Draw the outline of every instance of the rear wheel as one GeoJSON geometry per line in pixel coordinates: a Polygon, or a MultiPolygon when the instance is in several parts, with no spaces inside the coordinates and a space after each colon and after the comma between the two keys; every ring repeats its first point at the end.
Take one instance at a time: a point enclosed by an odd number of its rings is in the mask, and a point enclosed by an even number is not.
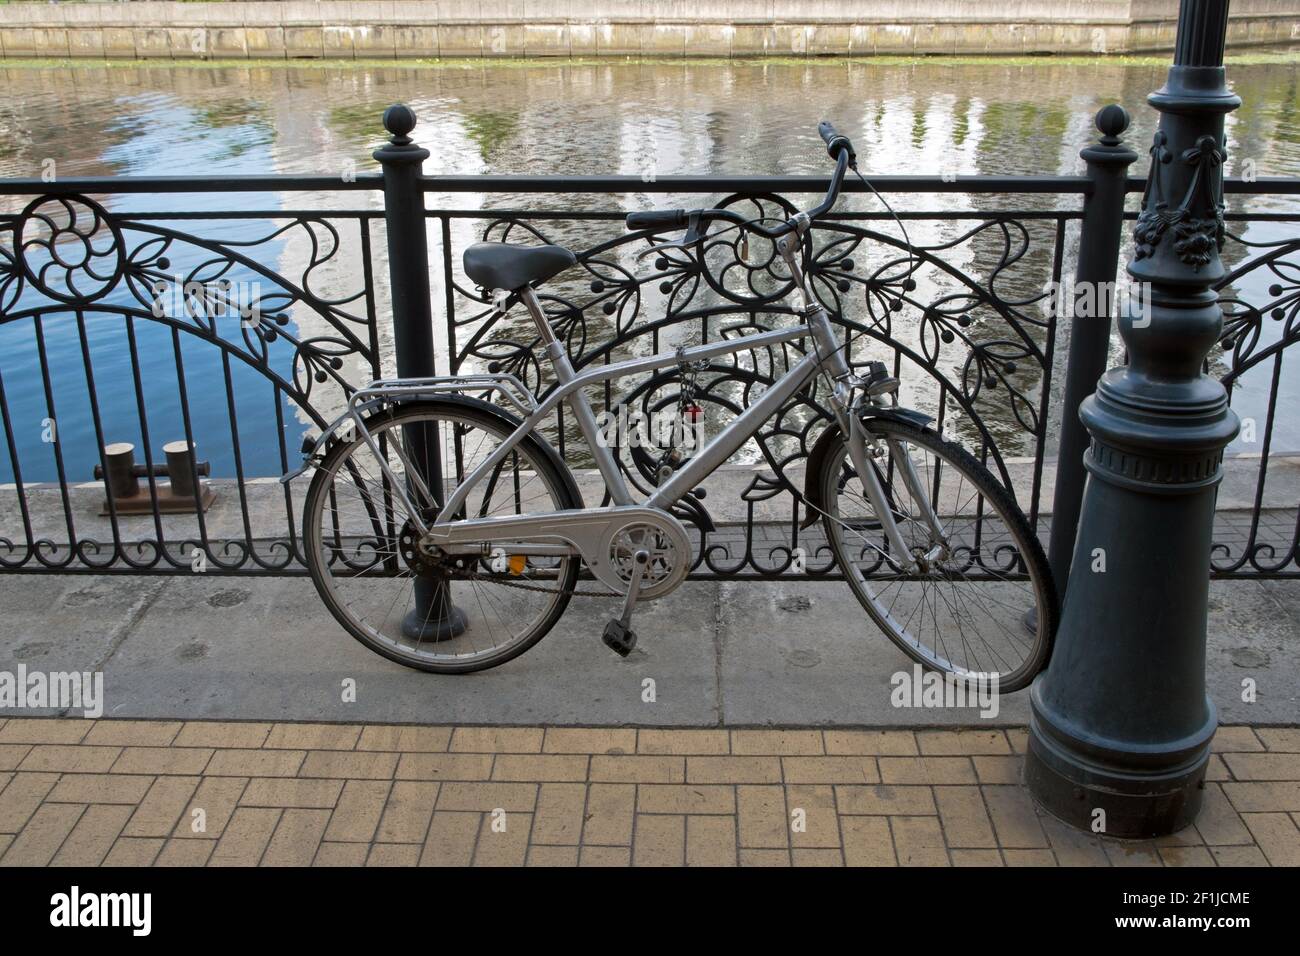
{"type": "MultiPolygon", "coordinates": [[[[524,652],[546,634],[567,606],[580,566],[576,556],[525,556],[487,547],[481,555],[431,557],[420,552],[410,513],[387,481],[372,450],[361,436],[335,444],[316,471],[304,505],[304,544],[310,573],[326,606],[347,631],[372,650],[405,665],[425,671],[459,673],[494,667],[524,652]],[[463,614],[463,630],[441,640],[428,625],[430,616],[446,615],[448,602],[463,614]],[[438,593],[439,601],[417,600],[417,577],[423,594],[438,593]]],[[[442,482],[425,481],[440,503],[510,435],[517,423],[483,402],[450,398],[401,406],[374,416],[366,426],[398,481],[406,483],[406,461],[427,476],[442,472],[442,482]]],[[[557,511],[582,507],[571,478],[537,440],[521,442],[471,493],[463,514],[467,517],[492,517],[557,511]]],[[[428,521],[438,508],[411,489],[408,493],[428,521]]]]}
{"type": "Polygon", "coordinates": [[[866,423],[876,451],[873,458],[902,537],[912,556],[932,555],[919,570],[904,571],[872,506],[866,498],[842,438],[832,447],[822,474],[823,525],[829,545],[852,590],[875,624],[910,657],[933,669],[964,677],[996,675],[1001,692],[1024,688],[1046,663],[1056,622],[1055,596],[1050,571],[1040,543],[1017,505],[997,479],[966,450],[932,432],[906,423],[877,419],[866,423]],[[921,508],[899,474],[898,455],[909,457],[945,534],[946,544],[935,540],[921,508]],[[1026,611],[1037,609],[1033,631],[1025,625],[1026,611]]]}

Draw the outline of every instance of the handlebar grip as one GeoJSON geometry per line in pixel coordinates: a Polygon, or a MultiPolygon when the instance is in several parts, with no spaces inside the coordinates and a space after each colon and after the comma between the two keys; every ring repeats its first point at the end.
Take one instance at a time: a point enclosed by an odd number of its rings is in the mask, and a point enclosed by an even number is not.
{"type": "Polygon", "coordinates": [[[666,229],[681,228],[688,225],[688,212],[683,209],[674,209],[670,210],[655,210],[629,213],[626,218],[626,227],[633,230],[642,229],[666,229]]]}
{"type": "Polygon", "coordinates": [[[838,159],[840,151],[847,149],[850,162],[856,162],[856,153],[849,138],[839,133],[829,121],[822,120],[818,126],[818,133],[826,144],[828,155],[833,159],[838,159]]]}

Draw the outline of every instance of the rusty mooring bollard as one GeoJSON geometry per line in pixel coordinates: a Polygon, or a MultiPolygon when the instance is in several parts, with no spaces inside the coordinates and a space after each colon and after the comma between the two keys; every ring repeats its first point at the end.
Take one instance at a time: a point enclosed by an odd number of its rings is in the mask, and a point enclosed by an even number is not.
{"type": "MultiPolygon", "coordinates": [[[[178,440],[164,445],[165,464],[152,466],[153,478],[168,477],[169,483],[156,483],[157,513],[178,513],[206,511],[215,499],[215,494],[206,483],[199,481],[196,489],[196,477],[210,475],[210,462],[194,460],[194,445],[185,440],[178,440]]],[[[155,513],[154,493],[142,493],[139,479],[149,477],[151,472],[148,466],[134,462],[134,447],[131,443],[119,442],[105,445],[103,450],[104,464],[94,466],[94,477],[105,482],[106,497],[99,514],[138,515],[155,513]]]]}

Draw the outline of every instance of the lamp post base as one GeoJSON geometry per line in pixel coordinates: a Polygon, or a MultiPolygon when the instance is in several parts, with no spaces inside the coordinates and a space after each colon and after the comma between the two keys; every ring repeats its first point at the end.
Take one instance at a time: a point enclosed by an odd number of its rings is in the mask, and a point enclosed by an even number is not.
{"type": "Polygon", "coordinates": [[[1171,834],[1192,824],[1201,807],[1210,745],[1217,723],[1212,706],[1207,702],[1209,721],[1194,737],[1168,744],[1127,741],[1105,741],[1071,733],[1042,719],[1042,701],[1034,698],[1024,776],[1026,784],[1039,804],[1057,818],[1080,829],[1119,838],[1140,839],[1171,834]]]}
{"type": "Polygon", "coordinates": [[[401,629],[403,636],[413,641],[428,642],[438,642],[452,639],[465,632],[469,623],[464,613],[452,603],[450,590],[445,580],[429,580],[425,578],[416,578],[414,585],[414,606],[403,618],[401,629]]]}

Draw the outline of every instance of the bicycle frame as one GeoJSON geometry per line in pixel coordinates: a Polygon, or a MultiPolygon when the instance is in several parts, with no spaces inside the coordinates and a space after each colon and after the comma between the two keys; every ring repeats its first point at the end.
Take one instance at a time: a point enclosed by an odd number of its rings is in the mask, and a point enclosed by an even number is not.
{"type": "MultiPolygon", "coordinates": [[[[867,447],[872,441],[861,420],[854,392],[857,383],[843,355],[827,310],[809,295],[796,256],[802,231],[776,244],[791,271],[801,302],[798,312],[801,321],[793,326],[606,365],[577,373],[550,325],[533,288],[520,289],[520,298],[536,324],[559,384],[542,403],[535,402],[515,377],[506,375],[482,375],[375,383],[353,395],[346,414],[367,444],[420,535],[430,537],[441,545],[473,545],[486,537],[509,538],[515,525],[522,534],[535,533],[538,515],[456,519],[473,488],[490,473],[563,402],[568,403],[616,508],[647,508],[667,510],[724,463],[809,380],[822,371],[834,382],[832,411],[848,443],[848,451],[871,505],[881,521],[895,560],[908,569],[916,563],[900,533],[875,468],[871,465],[867,447]],[[611,451],[600,439],[597,421],[583,389],[604,381],[793,341],[810,338],[813,348],[668,479],[641,506],[634,501],[611,451]],[[463,479],[429,523],[407,494],[412,489],[431,503],[438,501],[398,446],[393,446],[407,474],[405,483],[394,474],[372,435],[365,429],[363,411],[373,402],[479,388],[498,391],[526,415],[513,432],[463,479]]],[[[893,448],[902,477],[914,499],[923,503],[924,518],[938,540],[944,540],[943,531],[909,457],[893,448]]],[[[565,546],[544,545],[527,551],[567,553],[565,546]]],[[[556,522],[571,519],[583,512],[558,512],[556,522]]],[[[587,509],[605,514],[609,509],[587,509]]],[[[338,422],[320,440],[322,444],[338,422]]]]}

